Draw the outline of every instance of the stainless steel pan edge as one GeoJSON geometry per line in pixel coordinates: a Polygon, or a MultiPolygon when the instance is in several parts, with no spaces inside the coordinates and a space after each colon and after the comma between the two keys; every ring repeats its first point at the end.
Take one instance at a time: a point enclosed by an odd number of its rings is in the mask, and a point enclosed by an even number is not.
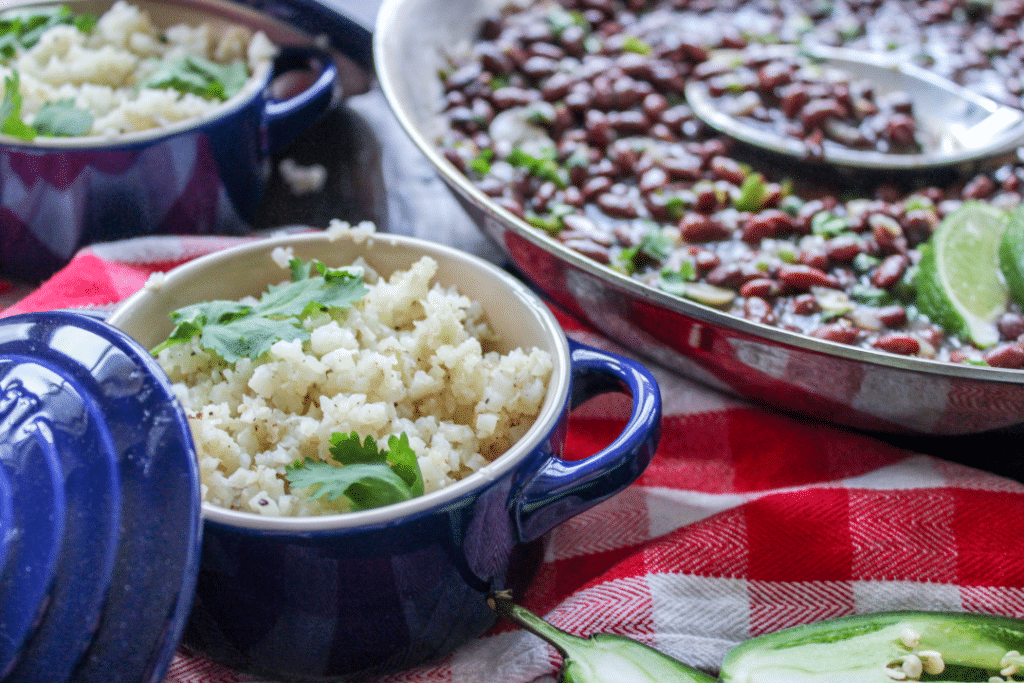
{"type": "Polygon", "coordinates": [[[445,65],[445,57],[468,47],[484,14],[496,3],[473,0],[383,0],[374,35],[374,56],[379,83],[400,124],[436,169],[478,226],[502,248],[519,270],[554,301],[631,350],[710,386],[806,417],[868,430],[936,435],[968,434],[1024,426],[1024,371],[962,365],[898,356],[819,340],[740,319],[691,301],[670,296],[571,251],[495,204],[475,187],[445,159],[434,143],[441,126],[437,111],[441,91],[437,71],[445,65]]]}

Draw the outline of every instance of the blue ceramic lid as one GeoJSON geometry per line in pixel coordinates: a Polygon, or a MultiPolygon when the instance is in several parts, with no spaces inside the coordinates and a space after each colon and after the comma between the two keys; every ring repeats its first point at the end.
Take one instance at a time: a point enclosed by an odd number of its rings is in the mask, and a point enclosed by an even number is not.
{"type": "Polygon", "coordinates": [[[20,544],[12,543],[0,592],[0,618],[11,612],[12,638],[0,637],[8,681],[110,681],[154,681],[162,681],[179,641],[190,607],[199,563],[201,536],[199,475],[187,419],[175,400],[169,381],[149,353],[122,332],[90,316],[65,311],[0,318],[0,457],[11,486],[14,525],[26,526],[20,544]]]}
{"type": "MultiPolygon", "coordinates": [[[[180,640],[189,613],[199,567],[202,526],[198,468],[187,420],[174,398],[168,379],[147,351],[122,332],[102,322],[102,317],[84,313],[53,312],[0,318],[0,679],[7,683],[99,683],[161,683],[180,640]]],[[[372,72],[371,31],[331,4],[338,0],[235,0],[313,35],[326,35],[331,46],[368,72],[372,72]]]]}
{"type": "Polygon", "coordinates": [[[23,646],[46,609],[50,590],[64,545],[66,506],[60,460],[50,440],[51,430],[47,418],[40,411],[42,400],[38,394],[33,369],[23,373],[18,359],[2,357],[0,361],[0,452],[0,463],[11,486],[12,514],[11,528],[3,530],[10,543],[8,558],[0,579],[0,678],[6,676],[18,660],[23,646]]]}
{"type": "MultiPolygon", "coordinates": [[[[84,407],[88,414],[87,419],[76,421],[72,429],[65,422],[50,430],[50,437],[64,473],[63,490],[69,512],[66,517],[65,546],[49,598],[49,607],[35,632],[23,648],[11,677],[18,680],[65,680],[86,651],[102,612],[113,574],[119,543],[121,515],[121,482],[116,449],[109,442],[103,405],[86,395],[78,395],[75,383],[62,382],[56,390],[65,394],[59,398],[60,403],[84,407]]],[[[5,376],[0,387],[9,380],[5,376]]]]}
{"type": "Polygon", "coordinates": [[[0,468],[0,576],[4,571],[12,536],[8,531],[13,529],[13,512],[12,491],[10,483],[3,468],[0,468]]]}

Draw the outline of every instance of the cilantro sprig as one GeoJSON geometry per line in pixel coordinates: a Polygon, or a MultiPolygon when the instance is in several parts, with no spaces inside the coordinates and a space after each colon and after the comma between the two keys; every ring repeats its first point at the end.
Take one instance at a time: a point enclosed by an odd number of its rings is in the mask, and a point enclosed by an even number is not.
{"type": "MultiPolygon", "coordinates": [[[[0,101],[0,132],[25,140],[32,140],[38,135],[54,137],[72,137],[87,134],[92,127],[93,117],[89,112],[76,108],[70,99],[43,105],[30,126],[22,120],[22,99],[19,74],[15,71],[4,79],[3,97],[0,101]]],[[[43,33],[57,25],[72,25],[85,34],[91,32],[97,21],[96,17],[87,13],[73,13],[67,5],[38,9],[14,10],[6,12],[0,18],[0,59],[10,59],[20,50],[28,49],[37,43],[43,33]]]]}
{"type": "Polygon", "coordinates": [[[633,274],[642,269],[644,265],[660,263],[668,258],[672,251],[672,245],[670,240],[659,228],[651,228],[644,234],[636,245],[622,249],[617,260],[620,267],[629,274],[633,274]]]}
{"type": "Polygon", "coordinates": [[[234,301],[217,300],[187,306],[174,311],[169,315],[176,326],[168,339],[152,350],[154,355],[167,348],[184,343],[198,335],[200,346],[215,353],[229,363],[244,358],[256,359],[278,341],[307,340],[310,334],[302,325],[302,319],[316,312],[337,308],[348,308],[367,293],[361,273],[329,268],[315,260],[307,264],[297,258],[289,261],[293,282],[270,287],[254,305],[234,301]]]}
{"type": "Polygon", "coordinates": [[[67,5],[37,9],[15,10],[4,13],[0,20],[0,57],[6,59],[12,57],[18,49],[28,49],[37,43],[43,33],[57,25],[73,25],[83,33],[91,32],[97,21],[95,16],[85,13],[77,14],[72,12],[67,5]]]}
{"type": "Polygon", "coordinates": [[[32,139],[36,132],[21,119],[22,96],[20,92],[20,78],[16,71],[5,77],[3,97],[0,101],[0,132],[22,139],[32,139]]]}
{"type": "Polygon", "coordinates": [[[543,181],[549,181],[561,188],[567,187],[568,181],[566,172],[557,164],[557,153],[555,149],[545,150],[542,156],[535,156],[515,146],[505,160],[512,166],[523,168],[530,174],[543,181]]]}
{"type": "Polygon", "coordinates": [[[86,135],[92,128],[94,118],[90,112],[75,107],[73,100],[68,99],[44,104],[34,118],[32,126],[36,133],[42,136],[59,137],[74,137],[86,135]]]}
{"type": "Polygon", "coordinates": [[[241,90],[248,78],[248,67],[244,61],[236,60],[222,64],[196,56],[189,55],[164,64],[143,84],[150,88],[169,88],[184,93],[191,93],[209,99],[226,100],[241,90]]]}
{"type": "Polygon", "coordinates": [[[348,499],[352,510],[365,510],[403,501],[424,494],[423,478],[415,455],[404,432],[399,436],[391,436],[388,441],[389,450],[379,449],[374,439],[368,435],[361,443],[358,433],[334,433],[331,437],[330,453],[333,458],[328,462],[308,458],[286,467],[286,478],[294,488],[318,487],[310,494],[313,499],[325,498],[330,502],[343,496],[348,499]]]}
{"type": "Polygon", "coordinates": [[[22,118],[22,95],[20,91],[20,77],[17,71],[12,71],[4,80],[3,96],[0,100],[0,132],[24,140],[32,140],[38,135],[54,137],[71,137],[84,135],[92,129],[93,117],[89,112],[76,108],[72,100],[62,100],[58,102],[44,104],[36,115],[32,125],[26,124],[22,118]]]}

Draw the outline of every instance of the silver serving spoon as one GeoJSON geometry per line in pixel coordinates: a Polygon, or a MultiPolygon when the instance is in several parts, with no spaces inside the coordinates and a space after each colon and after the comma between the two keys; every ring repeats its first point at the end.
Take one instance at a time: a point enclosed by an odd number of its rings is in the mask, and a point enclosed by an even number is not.
{"type": "MultiPolygon", "coordinates": [[[[905,92],[911,99],[923,149],[921,153],[904,154],[854,149],[835,144],[822,144],[822,153],[814,158],[834,165],[877,170],[911,170],[963,164],[1008,153],[1024,143],[1024,112],[997,102],[912,64],[895,62],[884,56],[847,49],[816,46],[798,48],[816,64],[843,72],[852,79],[869,81],[879,97],[895,92],[905,92]]],[[[811,158],[810,149],[804,142],[732,114],[723,107],[726,100],[712,96],[705,81],[693,80],[686,86],[686,98],[695,115],[712,127],[729,136],[755,146],[804,159],[811,158]]],[[[765,48],[765,55],[792,56],[797,55],[797,46],[770,46],[765,48]]],[[[712,55],[711,59],[737,60],[737,51],[721,51],[712,55]]]]}

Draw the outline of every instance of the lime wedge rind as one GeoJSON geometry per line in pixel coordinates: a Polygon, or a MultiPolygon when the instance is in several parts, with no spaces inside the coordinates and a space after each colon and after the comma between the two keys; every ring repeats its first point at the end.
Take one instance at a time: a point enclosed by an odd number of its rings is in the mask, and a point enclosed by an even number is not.
{"type": "Polygon", "coordinates": [[[1011,213],[1010,218],[999,247],[999,257],[1000,267],[1012,299],[1019,304],[1024,305],[1024,204],[1011,213]]]}
{"type": "Polygon", "coordinates": [[[990,205],[971,201],[947,216],[935,231],[930,244],[923,245],[917,280],[918,308],[933,322],[952,332],[966,335],[978,348],[988,348],[1001,339],[995,322],[1008,308],[1009,290],[1000,267],[1000,251],[1008,221],[1007,213],[990,205]]]}

